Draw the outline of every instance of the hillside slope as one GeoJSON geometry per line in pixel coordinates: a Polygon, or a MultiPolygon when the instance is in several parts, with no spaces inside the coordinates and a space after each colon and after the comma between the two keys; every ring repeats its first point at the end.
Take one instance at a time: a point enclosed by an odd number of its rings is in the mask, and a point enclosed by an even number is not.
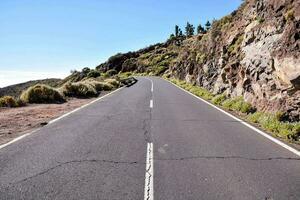
{"type": "Polygon", "coordinates": [[[0,97],[3,96],[8,96],[19,97],[23,90],[25,90],[30,87],[37,84],[45,84],[50,86],[55,87],[61,84],[62,79],[51,78],[53,79],[47,79],[30,81],[13,85],[11,85],[6,87],[0,88],[0,97]]]}
{"type": "Polygon", "coordinates": [[[155,75],[164,75],[181,79],[199,86],[204,87],[215,94],[224,93],[232,97],[243,96],[245,100],[253,105],[259,110],[267,112],[282,111],[292,121],[299,121],[300,117],[300,22],[300,2],[292,0],[246,0],[239,9],[217,21],[213,21],[212,28],[205,34],[201,34],[188,38],[183,37],[171,38],[165,43],[154,45],[138,51],[115,55],[106,62],[96,67],[100,71],[106,71],[112,69],[124,72],[130,71],[139,72],[144,72],[155,75]]]}

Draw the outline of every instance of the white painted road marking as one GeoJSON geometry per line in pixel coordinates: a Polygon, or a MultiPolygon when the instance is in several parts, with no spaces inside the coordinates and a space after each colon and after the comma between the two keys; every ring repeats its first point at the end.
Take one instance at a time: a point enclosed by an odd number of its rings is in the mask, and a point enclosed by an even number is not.
{"type": "MultiPolygon", "coordinates": [[[[152,80],[149,78],[145,77],[145,79],[149,80],[151,83],[151,89],[152,97],[153,98],[154,85],[152,80]]],[[[150,101],[150,108],[153,108],[153,99],[152,99],[150,101]]]]}
{"type": "Polygon", "coordinates": [[[124,88],[125,87],[122,87],[116,90],[96,99],[91,102],[73,110],[57,118],[50,121],[49,122],[48,124],[51,124],[71,114],[77,111],[82,109],[83,108],[88,106],[106,97],[124,88]]]}
{"type": "Polygon", "coordinates": [[[151,82],[151,91],[153,94],[154,89],[154,85],[152,80],[150,78],[144,77],[151,82]]]}
{"type": "Polygon", "coordinates": [[[38,129],[36,130],[35,130],[29,133],[27,133],[14,139],[7,143],[2,145],[0,145],[0,149],[1,149],[7,146],[20,140],[24,138],[37,131],[38,130],[40,130],[38,129]]]}
{"type": "Polygon", "coordinates": [[[145,200],[154,200],[153,181],[153,161],[153,143],[147,143],[147,147],[146,164],[145,182],[144,199],[145,200]]]}
{"type": "Polygon", "coordinates": [[[225,111],[209,102],[199,97],[184,89],[171,82],[167,80],[168,82],[172,84],[178,88],[195,97],[205,103],[220,111],[225,114],[239,122],[263,136],[275,143],[286,149],[295,154],[298,156],[300,156],[300,151],[297,150],[284,143],[277,139],[262,131],[255,127],[240,119],[225,111]]]}
{"type": "Polygon", "coordinates": [[[150,108],[153,108],[153,100],[150,100],[150,108]]]}
{"type": "MultiPolygon", "coordinates": [[[[48,124],[51,124],[71,114],[77,111],[94,103],[114,93],[122,89],[124,87],[122,87],[118,89],[94,100],[91,102],[82,106],[67,113],[59,117],[48,122],[48,124]]],[[[33,131],[25,134],[16,138],[5,144],[1,145],[0,144],[0,149],[1,149],[20,140],[36,132],[41,129],[37,129],[33,131]]]]}
{"type": "Polygon", "coordinates": [[[151,92],[153,93],[154,90],[153,85],[153,81],[151,79],[151,84],[152,82],[151,87],[151,92]]]}

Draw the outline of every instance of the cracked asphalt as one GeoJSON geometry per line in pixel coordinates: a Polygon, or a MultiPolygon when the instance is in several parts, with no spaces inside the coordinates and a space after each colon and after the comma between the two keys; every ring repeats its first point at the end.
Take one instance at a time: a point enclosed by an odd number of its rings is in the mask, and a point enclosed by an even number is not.
{"type": "Polygon", "coordinates": [[[40,130],[25,138],[0,150],[0,199],[123,199],[144,199],[147,143],[153,143],[153,170],[154,198],[159,200],[240,199],[299,199],[300,193],[300,158],[238,122],[165,81],[158,78],[151,78],[154,84],[154,93],[151,92],[151,82],[145,78],[138,78],[138,82],[132,86],[121,90],[52,124],[47,125],[40,130]],[[149,108],[149,103],[152,98],[154,102],[153,109],[149,108]]]}

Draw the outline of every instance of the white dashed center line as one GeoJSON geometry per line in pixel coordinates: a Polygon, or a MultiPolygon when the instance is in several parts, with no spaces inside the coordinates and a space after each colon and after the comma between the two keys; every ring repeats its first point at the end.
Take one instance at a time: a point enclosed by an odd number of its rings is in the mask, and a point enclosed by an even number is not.
{"type": "MultiPolygon", "coordinates": [[[[147,143],[147,148],[146,163],[145,182],[144,196],[144,200],[154,200],[154,196],[153,181],[153,167],[154,169],[153,160],[153,143],[147,143]]],[[[151,92],[152,96],[150,102],[150,109],[154,108],[153,107],[153,93],[154,89],[153,85],[154,85],[152,80],[148,78],[145,79],[148,79],[151,83],[151,92]]]]}
{"type": "Polygon", "coordinates": [[[152,85],[151,83],[151,92],[153,93],[154,88],[153,87],[153,82],[151,80],[152,85]]]}
{"type": "Polygon", "coordinates": [[[144,199],[145,200],[154,200],[153,181],[153,147],[153,143],[147,143],[147,148],[146,165],[145,182],[144,199]]]}

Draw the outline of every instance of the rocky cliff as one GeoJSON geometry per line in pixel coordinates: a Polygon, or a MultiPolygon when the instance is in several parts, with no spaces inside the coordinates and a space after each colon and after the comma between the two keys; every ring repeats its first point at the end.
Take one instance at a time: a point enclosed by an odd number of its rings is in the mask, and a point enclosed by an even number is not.
{"type": "Polygon", "coordinates": [[[269,112],[282,111],[290,121],[299,121],[300,117],[300,0],[246,0],[239,9],[217,21],[213,21],[212,28],[205,34],[201,34],[188,38],[171,38],[166,43],[154,45],[136,52],[131,52],[124,54],[119,54],[110,58],[107,62],[98,66],[97,70],[104,71],[112,69],[119,71],[126,71],[145,72],[156,75],[164,74],[170,77],[175,77],[204,87],[214,93],[225,93],[229,96],[243,96],[245,100],[253,105],[259,110],[269,112]]]}

